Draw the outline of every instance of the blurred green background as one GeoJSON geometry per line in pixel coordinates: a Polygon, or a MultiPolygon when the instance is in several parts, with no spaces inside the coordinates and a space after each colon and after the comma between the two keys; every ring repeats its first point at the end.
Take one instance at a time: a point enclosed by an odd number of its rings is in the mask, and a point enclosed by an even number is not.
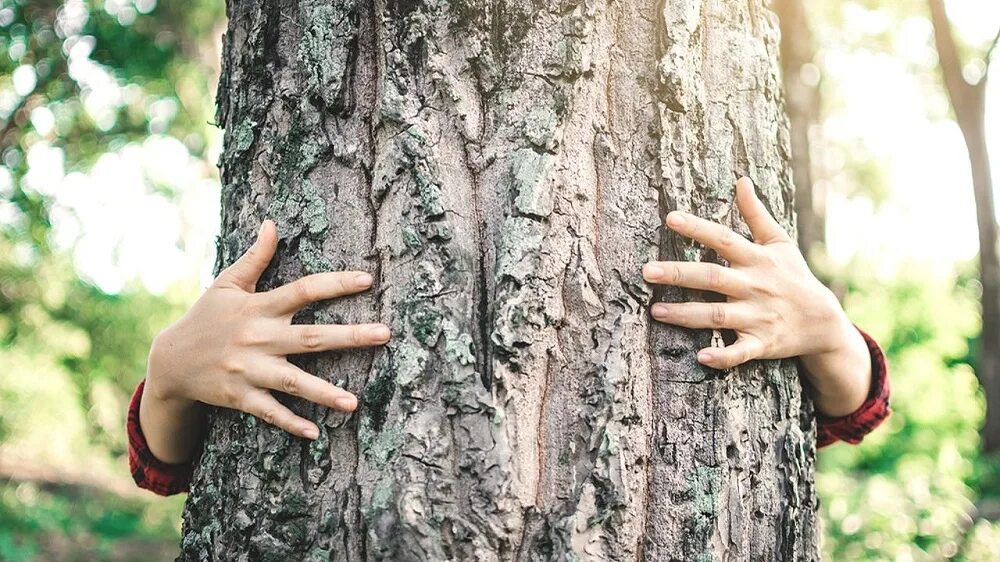
{"type": "MultiPolygon", "coordinates": [[[[150,338],[190,305],[210,279],[219,212],[216,169],[222,135],[213,125],[213,98],[225,12],[221,0],[0,0],[0,560],[172,560],[179,537],[181,498],[159,498],[133,487],[125,460],[124,410],[133,387],[142,376],[150,338]]],[[[824,527],[824,553],[829,560],[1000,560],[1000,461],[982,454],[980,432],[986,404],[975,374],[980,327],[976,221],[966,149],[943,87],[926,2],[822,1],[806,5],[807,33],[796,33],[797,49],[808,54],[788,71],[807,92],[808,167],[814,196],[808,219],[826,225],[808,241],[807,255],[816,273],[840,295],[851,318],[882,343],[890,362],[893,416],[859,447],[836,445],[820,452],[818,483],[824,527]]],[[[968,82],[981,80],[987,69],[985,54],[1000,25],[1000,2],[953,0],[947,5],[968,82]]],[[[994,163],[1000,164],[1000,87],[986,88],[986,129],[994,163]]]]}

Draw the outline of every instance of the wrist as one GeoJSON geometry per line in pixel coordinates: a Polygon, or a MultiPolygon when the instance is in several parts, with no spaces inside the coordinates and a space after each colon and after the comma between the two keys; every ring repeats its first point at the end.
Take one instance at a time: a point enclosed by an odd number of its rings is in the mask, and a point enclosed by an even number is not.
{"type": "Polygon", "coordinates": [[[180,464],[191,460],[197,439],[192,437],[199,434],[198,428],[203,427],[204,413],[199,402],[182,400],[162,400],[156,397],[148,385],[144,386],[139,408],[139,427],[151,455],[158,461],[168,464],[180,464]]]}
{"type": "Polygon", "coordinates": [[[195,414],[199,406],[198,402],[190,399],[178,398],[166,395],[156,387],[154,378],[147,374],[142,393],[140,409],[158,412],[173,419],[177,419],[195,414]]]}
{"type": "Polygon", "coordinates": [[[863,337],[849,318],[834,294],[824,287],[825,291],[819,301],[813,321],[816,328],[811,337],[816,341],[812,351],[801,355],[800,359],[810,386],[813,399],[818,411],[830,417],[841,417],[857,410],[867,397],[871,379],[871,361],[868,349],[863,337]]]}
{"type": "Polygon", "coordinates": [[[867,397],[871,383],[871,358],[863,337],[846,315],[841,311],[841,318],[829,328],[829,343],[823,351],[809,355],[802,355],[800,359],[811,387],[814,401],[820,412],[831,417],[841,417],[856,411],[864,402],[867,397]]]}
{"type": "Polygon", "coordinates": [[[864,346],[864,342],[848,318],[844,314],[842,318],[831,321],[823,331],[823,345],[815,352],[801,355],[800,359],[807,370],[813,383],[821,387],[832,371],[827,367],[833,364],[842,364],[847,359],[858,356],[857,351],[864,346]]]}
{"type": "Polygon", "coordinates": [[[191,409],[196,402],[182,396],[171,382],[169,363],[168,359],[171,346],[169,339],[169,328],[154,337],[150,347],[147,365],[146,381],[143,392],[143,400],[149,399],[172,411],[182,412],[191,409]]]}
{"type": "Polygon", "coordinates": [[[816,340],[819,346],[815,351],[801,355],[804,360],[808,359],[816,360],[821,358],[842,355],[846,349],[851,348],[856,330],[834,293],[824,286],[819,308],[820,312],[816,324],[820,329],[820,333],[824,335],[816,340]]]}

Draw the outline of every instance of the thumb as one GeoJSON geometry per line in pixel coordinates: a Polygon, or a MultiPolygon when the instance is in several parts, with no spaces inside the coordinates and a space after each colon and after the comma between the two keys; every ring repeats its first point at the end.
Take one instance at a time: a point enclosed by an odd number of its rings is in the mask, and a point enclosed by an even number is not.
{"type": "Polygon", "coordinates": [[[762,244],[790,241],[790,237],[781,226],[773,217],[756,194],[755,188],[751,180],[746,177],[741,177],[736,184],[736,193],[737,205],[756,242],[762,244]]]}
{"type": "Polygon", "coordinates": [[[269,264],[275,253],[277,246],[277,235],[275,223],[270,220],[265,220],[261,225],[257,239],[241,257],[219,275],[219,279],[236,286],[248,292],[254,292],[258,281],[260,277],[269,264]]]}

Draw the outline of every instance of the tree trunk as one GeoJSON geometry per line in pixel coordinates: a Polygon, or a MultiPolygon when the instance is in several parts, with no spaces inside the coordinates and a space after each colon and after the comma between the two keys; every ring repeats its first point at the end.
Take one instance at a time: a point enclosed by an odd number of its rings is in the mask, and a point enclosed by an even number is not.
{"type": "Polygon", "coordinates": [[[279,253],[260,286],[271,288],[310,272],[348,268],[373,271],[377,285],[369,294],[304,311],[300,322],[386,321],[395,335],[386,349],[302,357],[301,366],[360,395],[364,404],[351,416],[288,399],[322,428],[320,440],[310,444],[234,411],[215,411],[185,511],[182,558],[197,560],[817,560],[813,409],[801,392],[797,360],[755,362],[724,374],[699,365],[694,354],[711,342],[712,332],[656,325],[647,314],[650,302],[714,298],[674,288],[655,291],[641,281],[641,265],[650,259],[719,259],[662,228],[665,213],[678,207],[746,230],[735,209],[733,183],[741,173],[754,177],[774,214],[794,233],[787,125],[781,109],[777,20],[760,0],[576,2],[439,0],[254,2],[230,0],[217,121],[226,129],[219,267],[230,263],[248,246],[261,219],[272,218],[279,224],[279,253]]]}
{"type": "Polygon", "coordinates": [[[814,181],[812,153],[812,131],[819,118],[820,106],[820,93],[816,82],[818,69],[815,63],[815,49],[804,0],[774,0],[773,9],[779,18],[781,35],[780,55],[786,107],[789,123],[793,177],[795,189],[795,207],[799,247],[805,257],[812,258],[813,250],[825,244],[826,213],[826,194],[821,184],[814,181]]]}
{"type": "Polygon", "coordinates": [[[981,298],[981,331],[977,353],[978,357],[976,372],[986,398],[986,415],[982,430],[983,450],[990,453],[1000,452],[1000,226],[997,222],[989,154],[986,139],[986,87],[992,51],[1000,37],[1000,31],[984,57],[987,65],[979,82],[971,85],[962,74],[962,64],[943,0],[928,0],[933,32],[944,86],[967,147],[972,177],[979,242],[979,264],[982,289],[981,298]]]}
{"type": "Polygon", "coordinates": [[[989,154],[987,149],[985,125],[985,103],[983,103],[981,118],[978,125],[964,128],[963,132],[968,148],[973,180],[980,248],[979,255],[980,277],[982,287],[981,300],[981,317],[982,325],[978,348],[977,376],[983,387],[987,403],[987,411],[982,432],[984,450],[991,453],[1000,452],[1000,245],[1000,229],[997,224],[989,154]]]}

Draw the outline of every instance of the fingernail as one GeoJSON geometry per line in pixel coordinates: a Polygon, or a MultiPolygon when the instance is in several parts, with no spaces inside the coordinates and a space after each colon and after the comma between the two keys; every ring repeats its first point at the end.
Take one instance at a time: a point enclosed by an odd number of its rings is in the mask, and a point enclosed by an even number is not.
{"type": "Polygon", "coordinates": [[[375,341],[389,341],[389,337],[392,335],[389,331],[389,327],[382,324],[381,324],[368,328],[368,337],[375,341]]]}
{"type": "Polygon", "coordinates": [[[258,231],[258,238],[263,235],[264,229],[266,224],[266,220],[264,221],[262,221],[258,231]]]}
{"type": "Polygon", "coordinates": [[[334,406],[338,409],[348,411],[352,411],[356,409],[357,405],[357,399],[353,396],[345,396],[334,399],[334,406]]]}
{"type": "Polygon", "coordinates": [[[653,264],[646,264],[643,268],[643,275],[645,279],[649,280],[653,280],[662,279],[665,275],[665,270],[661,267],[657,265],[653,264]]]}
{"type": "Polygon", "coordinates": [[[714,356],[710,353],[706,351],[700,351],[697,356],[699,361],[703,363],[709,362],[713,360],[714,356]]]}
{"type": "Polygon", "coordinates": [[[668,214],[667,219],[668,224],[672,226],[680,226],[684,224],[685,220],[684,214],[678,211],[674,211],[668,214]]]}
{"type": "Polygon", "coordinates": [[[666,317],[669,313],[669,306],[663,303],[658,303],[653,305],[651,312],[654,317],[666,317]]]}
{"type": "Polygon", "coordinates": [[[308,427],[303,429],[303,436],[309,439],[316,440],[319,436],[319,432],[316,428],[312,427],[308,427]]]}
{"type": "Polygon", "coordinates": [[[366,287],[372,284],[373,280],[372,276],[367,273],[360,273],[354,277],[354,282],[359,286],[366,287]]]}

